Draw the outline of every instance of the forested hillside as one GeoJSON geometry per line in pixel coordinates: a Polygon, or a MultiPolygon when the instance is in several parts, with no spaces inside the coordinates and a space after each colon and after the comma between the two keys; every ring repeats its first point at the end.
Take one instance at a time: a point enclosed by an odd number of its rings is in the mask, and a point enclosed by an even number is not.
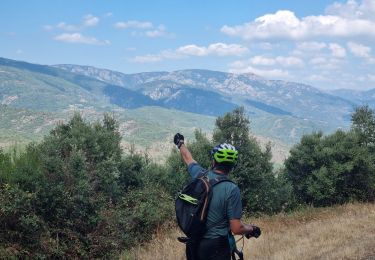
{"type": "MultiPolygon", "coordinates": [[[[0,151],[0,220],[2,224],[0,230],[0,254],[5,257],[30,258],[58,258],[62,257],[81,258],[113,258],[137,244],[144,242],[163,224],[174,219],[173,198],[188,179],[188,174],[177,150],[170,144],[170,154],[163,165],[153,163],[148,157],[133,150],[125,152],[121,149],[121,136],[118,122],[108,114],[101,121],[91,123],[82,118],[79,114],[75,114],[68,122],[59,124],[46,135],[41,142],[29,144],[24,150],[0,151]]],[[[274,171],[270,160],[272,151],[269,147],[263,150],[251,135],[248,119],[243,108],[238,108],[216,119],[212,140],[200,131],[195,131],[195,140],[187,144],[194,158],[205,167],[210,167],[209,152],[214,144],[226,141],[235,145],[239,151],[240,157],[238,164],[231,175],[241,191],[245,214],[272,214],[292,211],[304,205],[327,206],[354,201],[374,201],[375,195],[375,118],[373,110],[366,106],[357,108],[352,117],[351,131],[338,131],[329,135],[314,133],[304,136],[298,144],[294,146],[284,168],[274,171]]]]}

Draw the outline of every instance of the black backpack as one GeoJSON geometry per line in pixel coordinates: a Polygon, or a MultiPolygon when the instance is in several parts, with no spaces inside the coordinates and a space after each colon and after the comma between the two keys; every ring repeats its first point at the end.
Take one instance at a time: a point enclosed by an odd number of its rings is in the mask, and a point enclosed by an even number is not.
{"type": "Polygon", "coordinates": [[[199,174],[197,178],[192,179],[182,190],[178,195],[175,202],[176,217],[179,226],[189,240],[198,240],[206,233],[206,223],[208,210],[212,195],[212,188],[219,183],[225,181],[231,181],[225,175],[212,179],[207,178],[209,170],[204,170],[199,174]]]}

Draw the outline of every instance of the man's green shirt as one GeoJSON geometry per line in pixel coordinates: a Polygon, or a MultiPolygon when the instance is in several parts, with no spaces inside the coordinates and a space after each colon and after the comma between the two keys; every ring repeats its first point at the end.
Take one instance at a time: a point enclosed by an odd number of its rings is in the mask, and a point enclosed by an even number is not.
{"type": "MultiPolygon", "coordinates": [[[[209,206],[206,226],[208,229],[203,238],[212,239],[217,238],[223,236],[227,236],[230,228],[229,220],[236,219],[240,219],[242,216],[242,205],[241,200],[240,191],[237,185],[231,182],[224,181],[224,182],[219,183],[213,187],[213,192],[212,199],[209,206]]],[[[188,172],[192,178],[195,178],[205,169],[196,163],[193,163],[188,166],[188,172]]],[[[210,170],[208,174],[208,178],[211,179],[222,175],[210,170]]]]}

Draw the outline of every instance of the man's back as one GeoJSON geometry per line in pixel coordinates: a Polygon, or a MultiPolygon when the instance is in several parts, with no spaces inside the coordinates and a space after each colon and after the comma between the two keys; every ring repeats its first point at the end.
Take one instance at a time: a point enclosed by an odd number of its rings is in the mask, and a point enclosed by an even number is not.
{"type": "MultiPolygon", "coordinates": [[[[208,229],[203,238],[212,239],[220,237],[227,237],[229,230],[229,220],[234,219],[240,219],[242,215],[242,207],[240,193],[239,189],[235,183],[228,181],[224,181],[219,183],[213,187],[213,193],[208,212],[206,226],[208,229]]],[[[192,178],[196,178],[204,169],[198,164],[193,164],[188,167],[189,174],[192,178]]],[[[212,179],[223,176],[223,174],[218,174],[211,170],[208,174],[208,178],[212,179]]]]}

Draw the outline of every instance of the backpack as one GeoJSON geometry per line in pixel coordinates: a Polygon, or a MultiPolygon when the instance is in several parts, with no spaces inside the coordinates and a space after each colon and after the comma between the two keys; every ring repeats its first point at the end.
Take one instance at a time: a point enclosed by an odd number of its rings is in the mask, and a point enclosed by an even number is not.
{"type": "Polygon", "coordinates": [[[225,176],[221,176],[210,180],[208,177],[209,170],[204,170],[195,178],[190,181],[179,193],[176,199],[175,204],[176,216],[179,227],[182,230],[189,240],[199,240],[206,232],[206,223],[209,204],[212,198],[212,188],[219,183],[226,181],[233,182],[225,176]]]}

